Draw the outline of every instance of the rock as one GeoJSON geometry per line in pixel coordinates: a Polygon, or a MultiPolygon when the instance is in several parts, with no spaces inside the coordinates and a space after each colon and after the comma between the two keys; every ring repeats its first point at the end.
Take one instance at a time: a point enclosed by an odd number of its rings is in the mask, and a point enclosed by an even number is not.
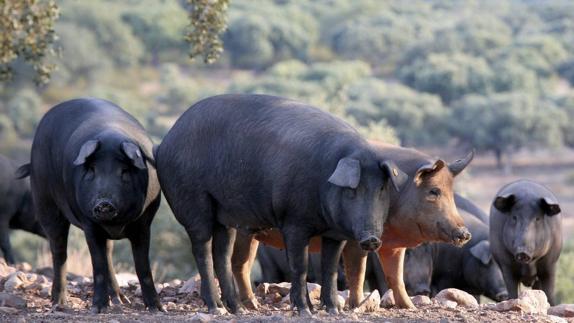
{"type": "Polygon", "coordinates": [[[365,313],[374,312],[378,310],[381,302],[381,298],[379,293],[378,290],[375,290],[369,294],[359,305],[354,311],[356,313],[365,313]]]}
{"type": "Polygon", "coordinates": [[[518,299],[513,299],[501,302],[489,307],[490,309],[502,312],[509,311],[518,311],[523,313],[532,314],[546,314],[549,308],[550,307],[544,292],[540,290],[526,290],[521,292],[518,299]]]}
{"type": "Polygon", "coordinates": [[[563,317],[574,317],[574,304],[561,304],[559,305],[550,307],[547,312],[547,314],[552,315],[563,317]]]}
{"type": "Polygon", "coordinates": [[[22,309],[27,307],[27,301],[22,298],[16,295],[8,293],[1,292],[0,295],[0,306],[4,307],[17,308],[22,309]]]}
{"type": "Polygon", "coordinates": [[[167,283],[170,287],[178,288],[181,287],[181,286],[183,282],[179,279],[173,279],[173,280],[167,283]]]}
{"type": "Polygon", "coordinates": [[[199,295],[200,293],[201,283],[201,279],[198,273],[187,280],[183,285],[178,291],[178,293],[185,294],[190,294],[199,295]]]}
{"type": "Polygon", "coordinates": [[[453,288],[449,288],[441,291],[435,296],[435,300],[440,303],[445,303],[445,301],[452,301],[456,302],[460,306],[470,308],[478,308],[479,306],[478,302],[473,296],[466,292],[453,288]]]}
{"type": "Polygon", "coordinates": [[[396,303],[395,302],[393,291],[390,289],[388,289],[384,294],[380,305],[385,308],[387,308],[394,307],[396,303]]]}
{"type": "Polygon", "coordinates": [[[0,306],[0,313],[7,314],[18,314],[19,312],[19,310],[14,308],[8,307],[6,307],[0,306]]]}
{"type": "Polygon", "coordinates": [[[281,296],[285,296],[289,294],[291,286],[291,283],[285,282],[281,282],[283,283],[276,283],[268,284],[267,291],[269,293],[279,293],[281,296]]]}
{"type": "Polygon", "coordinates": [[[138,277],[135,274],[126,272],[121,272],[123,273],[117,273],[116,275],[116,279],[118,283],[119,287],[128,287],[130,281],[138,281],[138,277]]]}
{"type": "Polygon", "coordinates": [[[441,299],[440,301],[437,301],[440,306],[447,308],[452,308],[450,309],[456,308],[458,304],[457,302],[445,299],[441,299]]]}
{"type": "Polygon", "coordinates": [[[342,306],[344,306],[346,303],[347,299],[343,296],[340,294],[338,294],[337,297],[338,303],[342,306]]]}
{"type": "Polygon", "coordinates": [[[43,289],[46,285],[51,285],[51,284],[48,279],[48,278],[42,275],[35,275],[36,279],[26,286],[27,285],[23,286],[25,290],[30,291],[39,291],[43,289]]]}
{"type": "Polygon", "coordinates": [[[262,283],[258,285],[255,292],[258,296],[263,297],[268,293],[268,288],[270,284],[268,283],[262,283]]]}
{"type": "Polygon", "coordinates": [[[307,283],[307,289],[311,300],[318,300],[320,299],[321,291],[321,285],[314,283],[307,283]]]}
{"type": "Polygon", "coordinates": [[[28,272],[32,271],[32,267],[29,263],[25,262],[21,263],[20,263],[15,266],[18,271],[28,272]]]}
{"type": "Polygon", "coordinates": [[[0,278],[6,277],[15,272],[16,270],[15,268],[8,265],[7,264],[4,259],[5,258],[0,258],[0,278]]]}
{"type": "Polygon", "coordinates": [[[4,290],[8,292],[12,292],[24,286],[24,281],[26,278],[26,274],[22,272],[18,271],[9,275],[5,283],[4,284],[4,290]]]}
{"type": "Polygon", "coordinates": [[[192,322],[208,322],[212,320],[213,320],[213,315],[209,314],[201,313],[197,313],[192,316],[188,319],[192,322]]]}
{"type": "Polygon", "coordinates": [[[46,284],[40,291],[39,293],[40,297],[44,298],[48,298],[50,296],[51,290],[51,284],[46,284]]]}
{"type": "Polygon", "coordinates": [[[431,305],[432,303],[431,299],[428,296],[424,295],[418,295],[411,297],[411,300],[415,306],[424,306],[431,305]]]}

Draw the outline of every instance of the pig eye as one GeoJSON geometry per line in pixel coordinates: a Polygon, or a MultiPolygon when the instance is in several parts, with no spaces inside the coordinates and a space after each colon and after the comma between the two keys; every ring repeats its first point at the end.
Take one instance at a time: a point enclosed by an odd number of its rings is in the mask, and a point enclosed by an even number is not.
{"type": "Polygon", "coordinates": [[[122,169],[121,174],[122,181],[128,181],[130,180],[130,176],[129,171],[128,169],[122,169]]]}
{"type": "Polygon", "coordinates": [[[92,165],[90,165],[86,167],[85,179],[90,180],[94,178],[95,174],[95,167],[92,165]]]}
{"type": "Polygon", "coordinates": [[[438,188],[432,188],[429,192],[427,199],[431,201],[436,201],[441,195],[441,190],[438,188]]]}
{"type": "Polygon", "coordinates": [[[356,191],[355,189],[347,188],[346,188],[344,193],[346,197],[350,199],[354,199],[356,195],[356,191]]]}
{"type": "Polygon", "coordinates": [[[517,220],[517,216],[516,215],[512,215],[512,219],[515,223],[517,220]]]}

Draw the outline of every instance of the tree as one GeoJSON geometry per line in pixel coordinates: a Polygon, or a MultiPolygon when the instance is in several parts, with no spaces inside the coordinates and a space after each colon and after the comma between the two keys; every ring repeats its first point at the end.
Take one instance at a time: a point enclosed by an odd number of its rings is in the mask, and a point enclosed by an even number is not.
{"type": "Polygon", "coordinates": [[[498,166],[510,168],[510,163],[503,165],[502,161],[503,156],[510,157],[513,152],[524,147],[554,147],[562,145],[562,128],[567,119],[567,115],[548,100],[539,100],[536,96],[519,93],[502,93],[489,96],[468,95],[452,105],[451,131],[459,140],[480,150],[494,152],[497,159],[498,166]]]}
{"type": "Polygon", "coordinates": [[[47,83],[54,66],[47,62],[47,57],[54,53],[53,43],[55,39],[54,30],[54,23],[58,16],[59,12],[54,0],[20,0],[16,1],[2,0],[0,4],[0,80],[7,80],[12,78],[12,65],[17,59],[21,59],[33,66],[36,73],[36,83],[47,83]]]}
{"type": "Polygon", "coordinates": [[[202,56],[206,63],[212,63],[220,56],[223,50],[222,42],[219,36],[226,30],[226,14],[229,4],[229,0],[187,0],[189,11],[190,26],[185,38],[192,46],[190,54],[191,58],[202,56]]]}
{"type": "Polygon", "coordinates": [[[447,104],[468,94],[474,93],[479,94],[486,94],[492,92],[493,88],[492,82],[494,74],[489,65],[482,57],[477,57],[471,56],[461,53],[453,54],[432,54],[409,65],[404,66],[398,70],[398,77],[407,85],[419,91],[427,92],[439,95],[443,101],[447,104]]]}

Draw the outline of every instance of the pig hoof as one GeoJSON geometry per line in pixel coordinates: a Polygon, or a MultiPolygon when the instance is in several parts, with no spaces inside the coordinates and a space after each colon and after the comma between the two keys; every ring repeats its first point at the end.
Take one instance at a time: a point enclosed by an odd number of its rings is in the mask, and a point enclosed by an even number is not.
{"type": "Polygon", "coordinates": [[[338,315],[339,313],[339,309],[338,311],[337,307],[327,307],[327,309],[326,309],[328,314],[333,315],[338,315]]]}
{"type": "Polygon", "coordinates": [[[248,309],[251,310],[257,310],[259,307],[259,305],[257,300],[254,295],[253,297],[250,298],[242,301],[243,306],[248,309]]]}
{"type": "Polygon", "coordinates": [[[160,304],[156,304],[156,305],[148,307],[148,311],[152,313],[159,313],[157,312],[167,313],[167,310],[160,304]]]}
{"type": "Polygon", "coordinates": [[[218,308],[211,309],[209,310],[209,314],[218,315],[225,315],[229,314],[227,310],[225,308],[221,307],[216,307],[218,308]]]}
{"type": "Polygon", "coordinates": [[[310,317],[308,318],[312,317],[312,313],[311,313],[310,309],[306,308],[302,310],[298,310],[299,316],[304,317],[310,317]]]}
{"type": "Polygon", "coordinates": [[[99,314],[104,312],[106,308],[107,307],[101,306],[92,306],[90,310],[90,313],[93,314],[99,314]]]}
{"type": "Polygon", "coordinates": [[[55,303],[57,304],[53,304],[51,310],[49,311],[53,313],[56,312],[62,312],[66,310],[67,308],[65,304],[59,303],[55,303]]]}

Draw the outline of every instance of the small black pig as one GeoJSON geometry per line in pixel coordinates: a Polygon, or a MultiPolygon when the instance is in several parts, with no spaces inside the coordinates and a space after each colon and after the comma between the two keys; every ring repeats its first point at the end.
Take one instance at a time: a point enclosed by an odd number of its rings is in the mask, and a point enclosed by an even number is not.
{"type": "Polygon", "coordinates": [[[557,199],[549,189],[538,183],[527,180],[519,180],[504,186],[496,195],[491,208],[490,223],[490,239],[492,254],[501,267],[511,299],[516,298],[518,293],[518,282],[546,292],[550,304],[555,305],[554,289],[556,266],[562,247],[562,221],[561,210],[557,199]]]}

